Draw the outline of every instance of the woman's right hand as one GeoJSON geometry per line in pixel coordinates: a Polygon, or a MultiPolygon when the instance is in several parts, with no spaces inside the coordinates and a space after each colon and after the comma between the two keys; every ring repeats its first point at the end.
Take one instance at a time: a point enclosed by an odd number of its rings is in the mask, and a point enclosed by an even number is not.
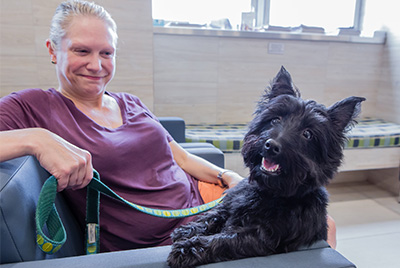
{"type": "Polygon", "coordinates": [[[91,155],[88,151],[81,149],[68,142],[59,136],[45,129],[36,129],[39,130],[32,135],[35,142],[33,146],[34,150],[32,154],[36,157],[42,166],[44,168],[56,178],[58,182],[58,186],[57,190],[61,191],[67,188],[78,189],[83,188],[88,185],[93,176],[93,171],[91,155]]]}
{"type": "Polygon", "coordinates": [[[57,190],[61,191],[67,188],[75,189],[79,189],[88,185],[93,176],[93,171],[91,155],[88,151],[79,148],[65,140],[59,136],[45,129],[39,128],[32,128],[30,129],[22,129],[6,131],[2,131],[0,137],[1,137],[2,151],[0,154],[1,161],[25,155],[34,155],[42,166],[44,168],[56,178],[58,182],[58,186],[57,190]]]}

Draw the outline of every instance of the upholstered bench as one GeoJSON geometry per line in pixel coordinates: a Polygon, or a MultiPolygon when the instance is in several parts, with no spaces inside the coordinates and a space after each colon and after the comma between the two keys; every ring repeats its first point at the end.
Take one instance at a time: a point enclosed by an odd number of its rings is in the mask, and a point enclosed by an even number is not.
{"type": "MultiPolygon", "coordinates": [[[[347,134],[348,138],[344,153],[345,157],[344,162],[340,170],[345,171],[373,169],[390,168],[395,168],[399,167],[400,159],[400,125],[380,119],[364,118],[359,120],[359,123],[347,134]]],[[[223,151],[226,155],[230,153],[239,153],[243,143],[243,138],[246,132],[247,124],[187,124],[185,137],[187,142],[208,142],[223,151]]]]}

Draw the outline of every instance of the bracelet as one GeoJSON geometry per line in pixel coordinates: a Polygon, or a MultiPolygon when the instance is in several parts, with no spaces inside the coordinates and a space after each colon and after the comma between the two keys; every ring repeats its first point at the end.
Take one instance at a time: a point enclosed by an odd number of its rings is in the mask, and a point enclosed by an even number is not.
{"type": "Polygon", "coordinates": [[[218,185],[224,188],[228,187],[229,186],[224,183],[222,178],[223,174],[228,173],[226,172],[230,172],[230,170],[223,170],[219,172],[217,177],[218,179],[218,185]]]}

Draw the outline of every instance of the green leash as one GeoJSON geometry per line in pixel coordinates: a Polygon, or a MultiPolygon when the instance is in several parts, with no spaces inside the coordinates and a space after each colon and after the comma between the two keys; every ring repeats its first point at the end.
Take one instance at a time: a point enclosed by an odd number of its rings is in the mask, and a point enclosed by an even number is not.
{"type": "MultiPolygon", "coordinates": [[[[99,249],[99,213],[100,193],[104,194],[122,202],[139,211],[153,216],[165,218],[182,218],[197,215],[213,208],[222,202],[223,197],[205,204],[191,208],[174,210],[165,210],[149,208],[135,204],[124,199],[118,195],[107,186],[100,181],[100,177],[98,172],[94,170],[93,178],[87,187],[86,242],[86,254],[93,254],[98,253],[99,249]]],[[[55,200],[57,192],[57,180],[54,176],[50,176],[45,182],[40,193],[35,215],[37,234],[37,243],[41,250],[48,254],[54,254],[60,249],[65,242],[67,238],[66,232],[62,222],[55,206],[55,200]],[[43,231],[44,226],[47,226],[47,231],[48,235],[43,231]]]]}

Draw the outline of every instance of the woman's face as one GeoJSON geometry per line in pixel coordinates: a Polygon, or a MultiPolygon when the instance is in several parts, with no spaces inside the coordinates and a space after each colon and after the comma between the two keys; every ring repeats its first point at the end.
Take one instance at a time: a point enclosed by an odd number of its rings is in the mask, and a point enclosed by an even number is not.
{"type": "Polygon", "coordinates": [[[85,16],[78,16],[73,19],[59,45],[56,51],[50,52],[51,56],[55,56],[57,74],[60,85],[60,89],[63,94],[75,98],[86,98],[97,97],[103,94],[107,85],[113,77],[115,72],[115,58],[117,37],[110,26],[102,20],[95,17],[85,16]]]}

